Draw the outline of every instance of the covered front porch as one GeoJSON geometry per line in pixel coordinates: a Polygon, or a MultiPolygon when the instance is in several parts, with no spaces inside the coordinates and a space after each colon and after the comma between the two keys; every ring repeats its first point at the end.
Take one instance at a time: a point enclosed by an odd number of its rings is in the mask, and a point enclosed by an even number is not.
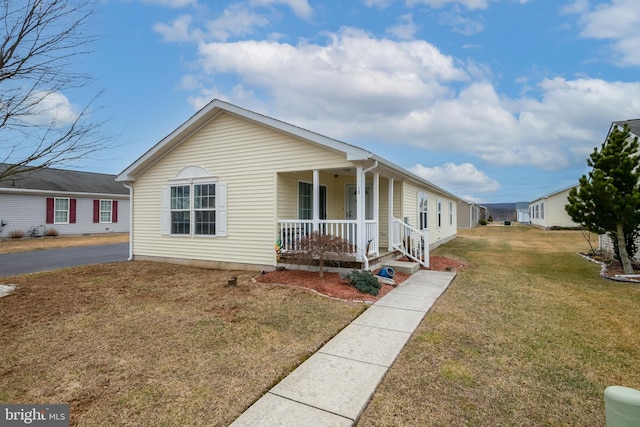
{"type": "Polygon", "coordinates": [[[277,202],[278,209],[276,245],[279,263],[286,264],[287,255],[300,249],[300,241],[315,232],[339,237],[348,242],[346,259],[339,260],[339,264],[354,268],[371,269],[381,260],[399,257],[403,255],[428,267],[428,239],[425,231],[418,230],[397,218],[401,216],[402,181],[388,175],[383,175],[376,162],[370,165],[348,168],[284,172],[278,173],[277,182],[278,195],[277,202]]]}

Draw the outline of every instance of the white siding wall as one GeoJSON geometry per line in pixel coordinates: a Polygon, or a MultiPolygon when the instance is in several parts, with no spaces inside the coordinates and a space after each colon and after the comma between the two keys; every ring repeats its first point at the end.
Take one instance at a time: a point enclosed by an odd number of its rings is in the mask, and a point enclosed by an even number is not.
{"type": "MultiPolygon", "coordinates": [[[[80,197],[72,195],[59,194],[55,195],[37,195],[11,194],[1,193],[0,198],[0,220],[4,220],[6,224],[0,231],[0,238],[6,238],[13,230],[19,230],[27,235],[32,227],[38,227],[41,231],[45,228],[54,228],[62,235],[95,234],[129,231],[129,199],[111,198],[118,201],[118,223],[93,223],[93,200],[101,197],[80,197]],[[67,197],[71,199],[76,199],[76,224],[46,224],[46,197],[67,197]]],[[[102,196],[103,200],[109,197],[102,196]]]]}
{"type": "Polygon", "coordinates": [[[570,189],[557,193],[545,198],[534,201],[529,205],[532,207],[530,220],[532,225],[546,228],[557,227],[569,228],[578,227],[578,225],[572,221],[571,217],[565,212],[565,206],[568,201],[568,197],[570,189]],[[542,209],[544,209],[544,217],[542,217],[542,209]]]}
{"type": "Polygon", "coordinates": [[[278,172],[351,167],[345,156],[223,112],[137,178],[135,183],[133,256],[146,256],[221,262],[251,264],[258,266],[275,265],[276,213],[297,218],[297,191],[292,198],[280,198],[282,206],[276,207],[279,191],[297,181],[298,175],[285,175],[278,172]],[[200,237],[164,236],[160,234],[161,212],[161,189],[185,167],[191,165],[197,165],[207,170],[220,181],[228,183],[227,216],[228,236],[220,238],[200,237]]]}

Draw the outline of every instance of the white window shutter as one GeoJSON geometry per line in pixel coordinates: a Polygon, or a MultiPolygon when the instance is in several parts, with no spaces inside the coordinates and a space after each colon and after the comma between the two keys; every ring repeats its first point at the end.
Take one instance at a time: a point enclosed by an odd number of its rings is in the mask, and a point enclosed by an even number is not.
{"type": "Polygon", "coordinates": [[[227,183],[218,182],[216,185],[216,236],[223,237],[227,236],[227,183]]]}
{"type": "Polygon", "coordinates": [[[170,235],[171,223],[170,200],[170,187],[163,187],[161,190],[161,235],[170,235]]]}

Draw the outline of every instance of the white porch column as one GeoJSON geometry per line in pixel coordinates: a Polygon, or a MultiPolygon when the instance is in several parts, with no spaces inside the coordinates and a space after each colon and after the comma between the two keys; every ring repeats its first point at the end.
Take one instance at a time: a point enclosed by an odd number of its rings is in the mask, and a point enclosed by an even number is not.
{"type": "Polygon", "coordinates": [[[380,234],[379,215],[379,182],[380,174],[376,171],[373,178],[373,219],[376,225],[377,235],[372,237],[375,239],[376,243],[375,247],[378,248],[376,251],[376,255],[379,255],[379,250],[380,245],[379,238],[380,234]]]}
{"type": "Polygon", "coordinates": [[[313,230],[314,232],[319,230],[320,208],[320,196],[319,198],[320,191],[320,187],[319,170],[313,170],[313,184],[312,207],[313,215],[312,219],[313,223],[313,230]]]}
{"type": "Polygon", "coordinates": [[[393,252],[393,221],[394,199],[394,179],[389,177],[388,198],[388,250],[393,252]]]}
{"type": "Polygon", "coordinates": [[[357,201],[357,215],[356,219],[357,225],[357,256],[358,260],[361,260],[360,254],[365,250],[366,242],[365,205],[365,178],[362,167],[357,167],[356,197],[357,201]]]}

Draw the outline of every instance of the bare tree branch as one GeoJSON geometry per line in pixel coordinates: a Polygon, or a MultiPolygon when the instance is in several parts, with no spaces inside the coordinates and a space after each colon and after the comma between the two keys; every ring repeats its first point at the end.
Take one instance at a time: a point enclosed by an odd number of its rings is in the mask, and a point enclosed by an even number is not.
{"type": "Polygon", "coordinates": [[[110,138],[103,137],[98,130],[102,123],[96,120],[93,106],[99,93],[78,112],[66,96],[73,90],[87,85],[92,82],[90,77],[72,68],[75,57],[89,53],[89,45],[97,38],[86,33],[88,22],[94,12],[91,0],[0,0],[0,163],[5,164],[0,170],[0,182],[20,172],[25,172],[72,162],[110,147],[110,138]]]}

